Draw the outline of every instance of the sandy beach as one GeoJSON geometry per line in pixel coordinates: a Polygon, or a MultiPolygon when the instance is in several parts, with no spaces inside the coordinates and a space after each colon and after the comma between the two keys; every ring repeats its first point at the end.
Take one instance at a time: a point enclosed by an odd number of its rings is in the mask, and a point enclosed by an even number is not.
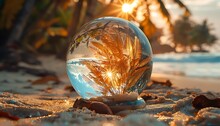
{"type": "MultiPolygon", "coordinates": [[[[146,107],[135,110],[127,110],[116,113],[113,115],[99,114],[86,108],[80,109],[76,109],[72,107],[76,99],[81,97],[76,92],[67,90],[67,87],[71,85],[66,74],[65,65],[64,61],[55,59],[55,57],[40,57],[39,59],[44,63],[40,66],[35,67],[56,71],[55,72],[61,82],[54,84],[54,80],[46,81],[40,83],[32,84],[41,78],[21,71],[15,72],[0,71],[0,80],[1,84],[0,91],[0,111],[9,113],[10,115],[18,117],[20,119],[16,121],[0,117],[0,126],[9,125],[13,126],[30,125],[40,125],[44,126],[61,125],[84,125],[92,126],[94,125],[101,126],[112,125],[110,126],[139,125],[157,125],[164,126],[169,125],[173,126],[178,125],[205,125],[212,124],[214,125],[219,124],[220,112],[220,108],[209,107],[199,110],[195,109],[192,105],[193,99],[197,96],[203,94],[210,97],[220,97],[218,85],[219,80],[215,79],[201,78],[191,78],[182,76],[158,74],[154,73],[152,75],[152,80],[156,80],[161,81],[169,79],[173,83],[173,87],[164,86],[159,84],[151,86],[151,87],[143,91],[143,95],[150,95],[149,99],[146,102],[146,107]]],[[[28,66],[27,64],[21,63],[20,66],[28,66]]]]}
{"type": "Polygon", "coordinates": [[[214,0],[99,0],[16,0],[12,3],[7,0],[0,0],[0,83],[0,126],[220,126],[220,24],[220,0],[214,0]]]}
{"type": "Polygon", "coordinates": [[[173,82],[173,86],[179,88],[192,88],[199,89],[203,91],[207,91],[220,92],[220,79],[214,78],[210,78],[194,77],[190,77],[178,75],[165,74],[157,73],[153,73],[152,75],[152,79],[160,80],[164,80],[168,79],[172,81],[170,82],[173,82]]]}

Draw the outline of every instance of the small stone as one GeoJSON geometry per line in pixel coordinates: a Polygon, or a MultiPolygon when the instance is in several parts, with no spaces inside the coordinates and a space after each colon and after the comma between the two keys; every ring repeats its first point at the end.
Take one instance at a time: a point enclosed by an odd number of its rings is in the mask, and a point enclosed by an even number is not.
{"type": "Polygon", "coordinates": [[[193,107],[197,108],[195,109],[200,109],[208,107],[215,107],[220,108],[220,98],[210,99],[208,98],[204,95],[200,95],[196,97],[195,97],[193,101],[192,102],[193,107]]]}
{"type": "Polygon", "coordinates": [[[5,101],[9,104],[17,104],[17,101],[13,100],[12,100],[5,101]]]}
{"type": "Polygon", "coordinates": [[[157,98],[157,96],[153,96],[152,94],[141,93],[143,94],[140,94],[140,97],[144,99],[145,101],[155,99],[157,98]]]}
{"type": "Polygon", "coordinates": [[[11,115],[11,114],[6,112],[0,111],[0,117],[7,118],[11,120],[17,121],[18,119],[19,121],[19,117],[11,115]]]}
{"type": "Polygon", "coordinates": [[[70,85],[67,86],[63,89],[66,90],[67,90],[71,92],[75,91],[75,89],[70,85]]]}
{"type": "Polygon", "coordinates": [[[109,108],[110,107],[105,104],[101,102],[92,102],[89,108],[90,110],[94,110],[96,113],[105,114],[111,114],[112,115],[113,114],[111,109],[109,108]]]}
{"type": "Polygon", "coordinates": [[[83,109],[81,108],[85,107],[90,110],[100,114],[113,114],[111,108],[110,110],[109,106],[104,103],[95,101],[91,101],[82,99],[77,99],[74,104],[73,107],[74,108],[76,108],[83,109]]]}

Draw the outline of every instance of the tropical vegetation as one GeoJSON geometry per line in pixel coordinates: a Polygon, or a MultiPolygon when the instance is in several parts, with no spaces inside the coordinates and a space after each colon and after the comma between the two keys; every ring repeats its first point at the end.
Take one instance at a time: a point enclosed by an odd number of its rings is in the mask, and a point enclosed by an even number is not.
{"type": "MultiPolygon", "coordinates": [[[[36,53],[43,52],[56,53],[62,57],[68,45],[68,41],[70,41],[72,36],[78,31],[81,26],[92,19],[104,16],[114,16],[124,18],[128,20],[132,21],[140,26],[151,42],[159,42],[160,38],[163,33],[163,29],[167,27],[171,33],[173,29],[172,16],[167,9],[165,0],[17,0],[13,2],[9,0],[0,0],[0,30],[1,46],[14,47],[14,45],[19,46],[24,49],[31,52],[36,53]],[[152,13],[156,13],[161,16],[164,22],[166,22],[166,26],[161,29],[158,28],[154,20],[153,21],[152,13]]],[[[216,38],[216,37],[210,34],[207,40],[202,39],[202,41],[197,38],[202,34],[195,34],[196,31],[198,31],[200,26],[199,26],[194,30],[192,38],[193,42],[189,42],[191,43],[195,43],[207,41],[212,44],[216,38]]],[[[176,4],[184,10],[182,16],[189,17],[191,14],[188,8],[184,4],[181,0],[172,0],[172,2],[176,4]]],[[[176,44],[184,46],[184,43],[188,43],[187,41],[181,41],[182,44],[176,44]]],[[[206,27],[205,23],[203,27],[206,27]]]]}
{"type": "Polygon", "coordinates": [[[210,46],[214,44],[216,42],[217,38],[214,34],[211,33],[211,27],[208,23],[207,20],[205,20],[200,24],[198,24],[194,22],[187,17],[183,17],[177,20],[176,20],[173,26],[173,30],[172,39],[174,44],[176,48],[180,47],[184,52],[189,51],[206,51],[202,48],[205,46],[210,46]]]}

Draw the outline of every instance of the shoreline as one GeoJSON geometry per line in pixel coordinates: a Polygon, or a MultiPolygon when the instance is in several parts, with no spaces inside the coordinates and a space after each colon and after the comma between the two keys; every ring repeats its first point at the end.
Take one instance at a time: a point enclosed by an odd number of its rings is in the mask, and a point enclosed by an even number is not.
{"type": "Polygon", "coordinates": [[[192,89],[194,88],[199,89],[203,91],[207,91],[220,92],[220,87],[219,89],[220,83],[220,79],[218,78],[212,78],[204,77],[206,78],[198,77],[192,77],[181,75],[177,75],[161,73],[152,73],[151,78],[153,80],[165,80],[169,79],[173,84],[173,87],[181,88],[188,88],[192,89]]]}

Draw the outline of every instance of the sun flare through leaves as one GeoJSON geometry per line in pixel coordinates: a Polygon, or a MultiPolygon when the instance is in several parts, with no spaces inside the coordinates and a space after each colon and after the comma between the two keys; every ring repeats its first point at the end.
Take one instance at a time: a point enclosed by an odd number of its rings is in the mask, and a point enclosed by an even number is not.
{"type": "Polygon", "coordinates": [[[91,42],[91,44],[89,47],[95,55],[95,58],[99,60],[95,61],[91,60],[90,61],[86,60],[81,62],[92,72],[90,72],[89,77],[95,82],[102,88],[102,93],[106,95],[111,94],[109,95],[121,94],[125,93],[128,90],[134,86],[137,82],[143,75],[145,71],[149,68],[147,65],[150,61],[150,57],[141,58],[142,49],[141,51],[141,45],[138,39],[135,37],[134,41],[128,36],[127,35],[125,39],[121,39],[119,35],[114,35],[115,40],[110,34],[104,33],[102,35],[101,42],[91,42]]]}
{"type": "Polygon", "coordinates": [[[114,10],[110,11],[112,12],[106,12],[110,14],[110,15],[112,14],[116,14],[117,17],[119,17],[123,18],[127,20],[131,19],[135,19],[135,17],[133,13],[137,11],[136,10],[135,8],[138,6],[139,2],[138,0],[131,1],[127,0],[120,0],[116,2],[111,3],[113,4],[111,5],[114,6],[114,10]]]}
{"type": "Polygon", "coordinates": [[[130,4],[126,3],[125,2],[122,6],[122,11],[126,13],[131,13],[132,11],[132,6],[130,4]]]}

